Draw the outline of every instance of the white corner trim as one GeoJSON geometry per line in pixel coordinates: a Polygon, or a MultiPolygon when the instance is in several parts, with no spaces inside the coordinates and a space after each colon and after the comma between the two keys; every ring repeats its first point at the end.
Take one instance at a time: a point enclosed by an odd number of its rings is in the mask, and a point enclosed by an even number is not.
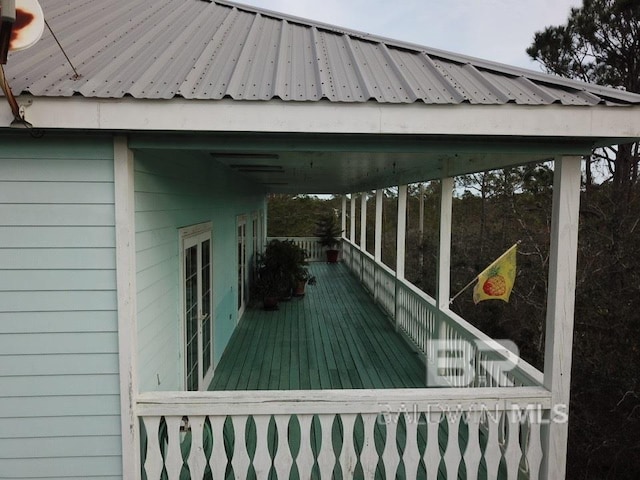
{"type": "Polygon", "coordinates": [[[116,136],[114,140],[114,166],[116,253],[119,358],[123,478],[140,478],[139,425],[136,413],[136,398],[138,393],[137,370],[136,274],[135,261],[135,239],[134,164],[133,153],[128,149],[126,136],[116,136]]]}
{"type": "MultiPolygon", "coordinates": [[[[136,99],[128,97],[117,99],[96,99],[80,97],[35,97],[24,95],[18,98],[19,104],[26,105],[26,119],[38,128],[126,131],[175,131],[204,132],[209,131],[392,134],[531,136],[614,138],[640,138],[640,106],[567,106],[563,105],[529,106],[511,104],[499,105],[429,105],[419,102],[412,104],[381,104],[373,101],[362,103],[303,102],[267,101],[205,100],[189,100],[178,98],[167,100],[136,99]]],[[[0,128],[8,126],[12,119],[10,113],[0,109],[0,128]]]]}

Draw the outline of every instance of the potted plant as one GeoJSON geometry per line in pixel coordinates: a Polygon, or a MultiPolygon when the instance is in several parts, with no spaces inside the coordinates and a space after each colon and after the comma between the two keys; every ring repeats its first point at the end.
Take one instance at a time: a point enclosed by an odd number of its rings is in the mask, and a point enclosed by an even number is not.
{"type": "Polygon", "coordinates": [[[335,215],[331,214],[327,214],[316,221],[316,229],[315,236],[319,237],[319,243],[323,246],[327,248],[326,253],[328,263],[337,263],[339,252],[336,248],[340,242],[339,238],[342,233],[342,229],[338,225],[335,215]]]}
{"type": "Polygon", "coordinates": [[[297,271],[295,275],[296,283],[294,290],[294,296],[300,297],[305,295],[305,291],[306,285],[310,277],[309,273],[308,268],[304,267],[305,266],[300,266],[297,271]]]}
{"type": "Polygon", "coordinates": [[[265,305],[265,309],[276,309],[278,300],[290,298],[297,286],[298,280],[304,279],[305,283],[308,277],[308,273],[305,267],[306,263],[306,252],[292,241],[288,240],[282,241],[273,239],[267,246],[264,253],[258,257],[257,279],[254,287],[257,294],[261,296],[265,305]]]}

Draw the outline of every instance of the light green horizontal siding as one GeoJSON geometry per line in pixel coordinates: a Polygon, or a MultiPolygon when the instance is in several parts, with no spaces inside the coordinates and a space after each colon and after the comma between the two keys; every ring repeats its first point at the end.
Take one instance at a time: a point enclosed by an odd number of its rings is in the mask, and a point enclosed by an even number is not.
{"type": "Polygon", "coordinates": [[[111,137],[56,137],[48,135],[38,139],[22,136],[1,136],[0,163],[0,478],[122,478],[118,357],[113,150],[111,137]]]}
{"type": "Polygon", "coordinates": [[[219,358],[231,335],[237,320],[236,292],[237,286],[236,245],[236,215],[246,214],[248,242],[251,238],[251,214],[264,207],[264,195],[259,185],[252,184],[216,162],[207,155],[153,151],[136,152],[135,172],[137,303],[138,312],[139,382],[141,391],[183,389],[183,362],[181,346],[179,263],[180,256],[178,228],[212,221],[213,267],[213,303],[215,323],[214,346],[215,356],[219,358]]]}
{"type": "Polygon", "coordinates": [[[62,370],[67,375],[95,375],[118,374],[119,370],[118,361],[118,355],[114,353],[99,354],[93,352],[82,354],[56,354],[52,355],[42,354],[25,356],[20,354],[12,355],[3,355],[0,365],[0,376],[8,377],[17,376],[33,377],[46,375],[57,376],[62,370]]]}
{"type": "Polygon", "coordinates": [[[62,269],[85,270],[115,270],[115,248],[77,248],[33,248],[24,256],[24,248],[0,248],[0,263],[5,269],[36,270],[58,270],[62,269]]]}
{"type": "Polygon", "coordinates": [[[52,476],[70,478],[99,478],[103,475],[117,475],[122,471],[115,466],[120,457],[116,455],[108,456],[103,454],[98,456],[92,457],[71,456],[65,457],[43,458],[15,459],[3,460],[3,474],[8,478],[27,478],[31,479],[40,478],[49,478],[52,476]],[[87,474],[80,474],[77,472],[94,472],[87,474]]]}
{"type": "MultiPolygon", "coordinates": [[[[97,415],[93,413],[86,414],[45,416],[14,418],[0,418],[0,438],[10,440],[21,439],[23,445],[28,446],[29,439],[44,438],[51,438],[72,439],[79,436],[120,436],[120,415],[97,415]]],[[[72,454],[72,440],[66,450],[72,454]]]]}
{"type": "Polygon", "coordinates": [[[89,456],[97,456],[102,455],[115,456],[119,455],[120,443],[120,436],[91,437],[93,436],[77,436],[60,443],[61,437],[41,438],[31,440],[32,451],[25,452],[21,451],[19,443],[0,439],[0,450],[6,453],[10,457],[18,457],[22,455],[25,458],[39,458],[42,451],[47,451],[53,454],[64,458],[68,453],[64,444],[65,442],[73,446],[73,452],[77,455],[82,457],[89,456]]]}
{"type": "Polygon", "coordinates": [[[24,312],[0,313],[0,334],[5,333],[12,334],[26,333],[30,334],[43,333],[111,332],[116,334],[117,328],[117,316],[115,311],[93,311],[89,312],[83,311],[66,311],[63,318],[58,311],[48,312],[24,312]]]}

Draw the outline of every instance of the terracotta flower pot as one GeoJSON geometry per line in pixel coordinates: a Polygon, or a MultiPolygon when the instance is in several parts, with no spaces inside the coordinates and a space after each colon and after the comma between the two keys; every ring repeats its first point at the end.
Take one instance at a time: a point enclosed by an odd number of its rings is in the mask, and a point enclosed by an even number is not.
{"type": "Polygon", "coordinates": [[[327,258],[327,262],[330,263],[337,263],[339,254],[339,250],[331,249],[326,251],[327,258]]]}
{"type": "Polygon", "coordinates": [[[305,280],[298,280],[294,292],[294,296],[299,297],[304,296],[305,294],[305,289],[307,282],[306,278],[305,280]]]}
{"type": "Polygon", "coordinates": [[[277,296],[265,296],[263,300],[263,304],[264,310],[278,310],[278,302],[279,300],[277,296]]]}

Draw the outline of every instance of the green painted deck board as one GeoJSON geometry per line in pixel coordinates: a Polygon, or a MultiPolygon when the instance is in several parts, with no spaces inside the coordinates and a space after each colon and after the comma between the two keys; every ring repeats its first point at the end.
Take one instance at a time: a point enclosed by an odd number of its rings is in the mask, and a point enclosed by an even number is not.
{"type": "Polygon", "coordinates": [[[257,307],[247,309],[217,366],[210,390],[246,390],[415,388],[425,386],[424,366],[419,358],[396,332],[389,320],[343,264],[311,264],[311,272],[316,278],[316,285],[308,285],[306,296],[281,303],[278,311],[265,311],[257,307]]]}

